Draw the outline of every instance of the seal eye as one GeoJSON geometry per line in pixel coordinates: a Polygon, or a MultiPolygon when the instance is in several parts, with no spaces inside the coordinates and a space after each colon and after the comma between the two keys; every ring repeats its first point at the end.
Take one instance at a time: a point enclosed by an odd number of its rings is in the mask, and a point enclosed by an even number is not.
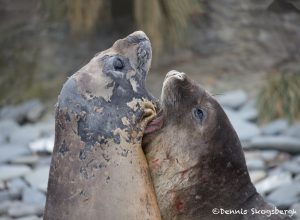
{"type": "Polygon", "coordinates": [[[193,113],[195,118],[201,122],[202,122],[204,117],[204,113],[202,109],[200,108],[195,108],[193,113]]]}
{"type": "Polygon", "coordinates": [[[113,65],[116,70],[120,70],[124,68],[124,65],[121,59],[120,58],[116,58],[115,60],[114,58],[113,65]]]}

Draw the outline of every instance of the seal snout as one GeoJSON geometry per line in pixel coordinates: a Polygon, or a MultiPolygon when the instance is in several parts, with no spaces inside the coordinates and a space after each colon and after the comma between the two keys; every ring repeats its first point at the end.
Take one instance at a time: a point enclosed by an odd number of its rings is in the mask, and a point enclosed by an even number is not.
{"type": "Polygon", "coordinates": [[[139,45],[137,51],[138,67],[143,68],[144,65],[151,61],[152,53],[151,49],[151,45],[149,41],[142,41],[137,45],[139,45]]]}
{"type": "Polygon", "coordinates": [[[175,84],[178,84],[174,82],[177,81],[179,84],[179,82],[183,82],[186,78],[186,74],[182,72],[179,72],[175,70],[172,70],[168,72],[165,77],[163,84],[163,91],[168,89],[168,86],[169,88],[172,84],[172,88],[175,84]]]}
{"type": "Polygon", "coordinates": [[[176,71],[177,70],[172,70],[170,71],[166,74],[165,81],[169,78],[175,77],[176,78],[180,80],[184,80],[185,76],[185,73],[176,71]]]}
{"type": "Polygon", "coordinates": [[[135,32],[134,32],[131,34],[126,38],[129,43],[133,44],[137,44],[141,42],[142,41],[149,41],[149,39],[146,34],[142,31],[137,31],[135,32]]]}
{"type": "Polygon", "coordinates": [[[137,45],[137,68],[146,70],[147,73],[149,69],[152,57],[152,53],[151,44],[149,39],[146,34],[142,31],[136,31],[125,38],[125,39],[129,45],[137,45]]]}

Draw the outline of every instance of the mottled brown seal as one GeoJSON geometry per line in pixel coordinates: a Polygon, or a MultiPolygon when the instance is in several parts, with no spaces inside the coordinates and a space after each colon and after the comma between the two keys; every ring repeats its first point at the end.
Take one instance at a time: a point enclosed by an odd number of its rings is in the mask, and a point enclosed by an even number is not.
{"type": "Polygon", "coordinates": [[[127,219],[131,220],[150,219],[161,219],[149,173],[146,159],[141,148],[142,135],[147,122],[155,116],[155,101],[145,88],[144,83],[146,75],[150,67],[151,57],[151,47],[148,37],[142,32],[136,32],[123,39],[116,41],[111,48],[96,55],[89,63],[68,79],[64,85],[59,96],[56,112],[55,144],[49,177],[47,197],[44,220],[97,220],[101,219],[108,220],[127,219]]]}
{"type": "Polygon", "coordinates": [[[167,220],[174,219],[191,220],[206,219],[204,220],[225,219],[233,220],[237,219],[290,219],[282,215],[273,215],[269,218],[265,215],[252,214],[251,208],[259,210],[272,210],[273,206],[267,204],[257,192],[251,181],[249,176],[240,142],[236,133],[222,108],[214,98],[194,81],[181,72],[170,71],[164,80],[162,92],[162,113],[147,126],[143,141],[143,145],[149,165],[156,192],[159,205],[161,211],[162,219],[167,220]],[[242,212],[234,214],[221,214],[223,208],[227,212],[231,210],[242,212]]]}

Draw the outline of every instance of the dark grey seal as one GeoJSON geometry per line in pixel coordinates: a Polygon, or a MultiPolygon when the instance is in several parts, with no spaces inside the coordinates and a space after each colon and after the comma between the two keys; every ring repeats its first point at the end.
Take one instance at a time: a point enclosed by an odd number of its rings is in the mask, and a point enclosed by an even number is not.
{"type": "Polygon", "coordinates": [[[268,211],[275,210],[273,206],[265,202],[257,192],[250,179],[241,145],[238,137],[223,109],[213,97],[194,81],[185,74],[174,71],[170,71],[164,80],[161,98],[162,106],[162,112],[147,126],[143,140],[143,145],[149,165],[157,196],[159,206],[163,220],[197,220],[201,219],[208,220],[238,220],[245,219],[262,220],[289,219],[288,217],[278,214],[269,216],[261,214],[252,214],[252,210],[268,211]],[[237,213],[228,214],[231,210],[237,213]]]}

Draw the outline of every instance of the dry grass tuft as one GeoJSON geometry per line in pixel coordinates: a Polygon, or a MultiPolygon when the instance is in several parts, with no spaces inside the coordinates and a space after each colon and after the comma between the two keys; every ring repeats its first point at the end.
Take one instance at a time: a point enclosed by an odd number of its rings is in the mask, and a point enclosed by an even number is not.
{"type": "Polygon", "coordinates": [[[42,8],[46,13],[46,15],[50,21],[66,21],[69,25],[72,32],[76,34],[83,34],[92,32],[101,21],[104,23],[110,19],[110,1],[100,0],[52,0],[50,1],[46,0],[42,0],[41,3],[42,8]]]}
{"type": "Polygon", "coordinates": [[[266,83],[260,91],[258,97],[258,102],[259,118],[261,122],[266,122],[272,120],[276,118],[287,118],[291,121],[296,119],[300,119],[300,73],[281,73],[275,72],[268,75],[269,77],[266,82],[266,83]]]}
{"type": "Polygon", "coordinates": [[[138,27],[146,32],[150,36],[155,53],[160,53],[165,46],[169,46],[176,47],[184,43],[184,38],[188,27],[189,19],[190,15],[201,13],[201,5],[199,1],[195,0],[150,0],[152,1],[135,0],[135,6],[134,10],[135,14],[135,19],[138,27]]]}
{"type": "MultiPolygon", "coordinates": [[[[184,36],[187,30],[190,15],[201,13],[201,5],[200,0],[133,0],[133,17],[135,21],[136,28],[142,30],[148,34],[151,40],[154,50],[157,54],[168,46],[176,47],[184,43],[184,36]]],[[[73,33],[80,34],[89,33],[96,29],[97,26],[105,24],[113,25],[111,17],[112,7],[113,7],[111,1],[99,0],[53,0],[51,1],[43,0],[41,4],[48,17],[50,20],[63,21],[67,21],[73,33]]]]}

